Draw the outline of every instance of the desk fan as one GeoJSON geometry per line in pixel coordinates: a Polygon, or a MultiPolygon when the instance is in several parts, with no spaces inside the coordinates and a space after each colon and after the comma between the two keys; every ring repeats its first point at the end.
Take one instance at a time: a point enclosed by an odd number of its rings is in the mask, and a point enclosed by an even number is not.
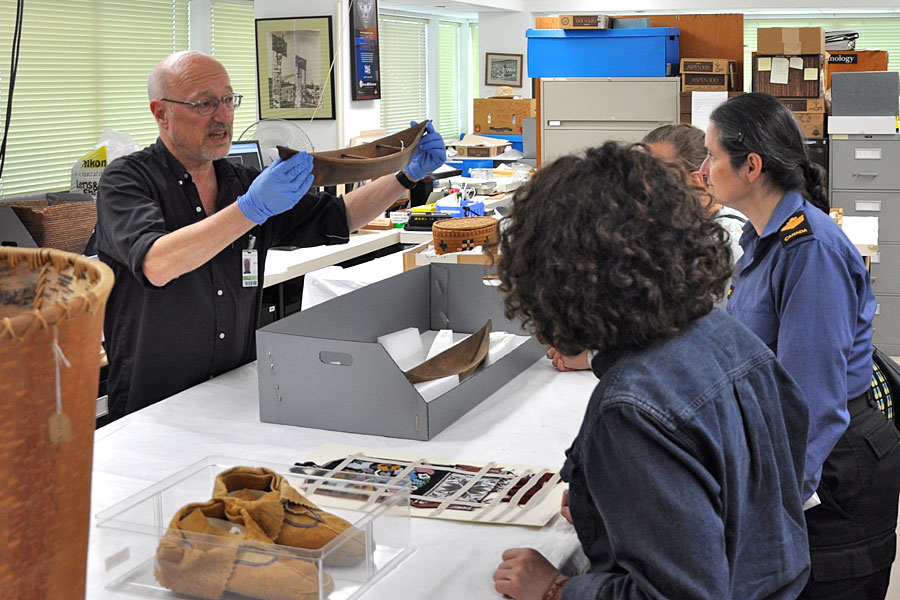
{"type": "Polygon", "coordinates": [[[278,154],[276,146],[286,146],[293,149],[308,152],[314,152],[313,145],[306,133],[293,121],[282,119],[261,119],[246,127],[238,138],[238,141],[247,140],[256,140],[259,144],[263,159],[263,167],[268,166],[278,154]]]}

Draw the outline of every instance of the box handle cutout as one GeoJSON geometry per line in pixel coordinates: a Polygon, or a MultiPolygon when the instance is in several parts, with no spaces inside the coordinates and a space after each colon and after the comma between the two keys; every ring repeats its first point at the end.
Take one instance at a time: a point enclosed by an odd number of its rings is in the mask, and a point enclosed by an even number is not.
{"type": "Polygon", "coordinates": [[[345,353],[325,351],[319,352],[319,358],[322,363],[340,366],[352,366],[353,363],[353,359],[351,355],[345,353]]]}

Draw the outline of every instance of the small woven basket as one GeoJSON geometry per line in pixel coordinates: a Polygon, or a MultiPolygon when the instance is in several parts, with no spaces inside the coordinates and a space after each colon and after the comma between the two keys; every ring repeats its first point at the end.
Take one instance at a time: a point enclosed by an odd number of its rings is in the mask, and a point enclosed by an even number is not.
{"type": "Polygon", "coordinates": [[[19,201],[8,203],[21,221],[38,246],[58,249],[79,254],[83,253],[97,220],[96,200],[62,202],[48,205],[46,198],[19,201]]]}
{"type": "Polygon", "coordinates": [[[498,221],[490,217],[463,217],[438,221],[433,224],[432,229],[436,254],[442,254],[470,250],[478,246],[486,246],[497,243],[499,231],[498,221]]]}
{"type": "Polygon", "coordinates": [[[93,439],[99,374],[101,332],[106,301],[113,284],[113,272],[102,262],[59,250],[0,247],[0,482],[0,529],[6,542],[0,544],[0,589],[4,598],[67,599],[84,597],[89,526],[93,439]]]}

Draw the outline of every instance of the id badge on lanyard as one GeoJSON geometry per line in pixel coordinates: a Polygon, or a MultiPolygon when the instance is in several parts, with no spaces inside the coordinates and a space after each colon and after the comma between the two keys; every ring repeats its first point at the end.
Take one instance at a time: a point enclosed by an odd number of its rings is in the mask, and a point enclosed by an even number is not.
{"type": "Polygon", "coordinates": [[[258,252],[254,247],[256,239],[252,234],[249,238],[248,248],[242,251],[241,255],[242,281],[243,287],[258,287],[259,281],[258,258],[258,252]]]}

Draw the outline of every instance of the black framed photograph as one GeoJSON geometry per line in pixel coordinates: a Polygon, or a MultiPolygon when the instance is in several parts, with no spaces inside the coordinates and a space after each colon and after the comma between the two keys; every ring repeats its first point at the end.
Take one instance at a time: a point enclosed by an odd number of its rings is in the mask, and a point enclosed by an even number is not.
{"type": "Polygon", "coordinates": [[[256,19],[256,43],[258,92],[260,118],[305,119],[335,119],[334,83],[330,73],[333,61],[332,20],[330,16],[256,19]]]}
{"type": "Polygon", "coordinates": [[[485,86],[501,86],[522,87],[522,76],[523,54],[513,54],[493,53],[487,52],[485,60],[485,86]]]}
{"type": "Polygon", "coordinates": [[[350,0],[351,62],[351,87],[353,100],[361,100],[380,99],[380,67],[378,37],[378,15],[377,0],[350,0]]]}

